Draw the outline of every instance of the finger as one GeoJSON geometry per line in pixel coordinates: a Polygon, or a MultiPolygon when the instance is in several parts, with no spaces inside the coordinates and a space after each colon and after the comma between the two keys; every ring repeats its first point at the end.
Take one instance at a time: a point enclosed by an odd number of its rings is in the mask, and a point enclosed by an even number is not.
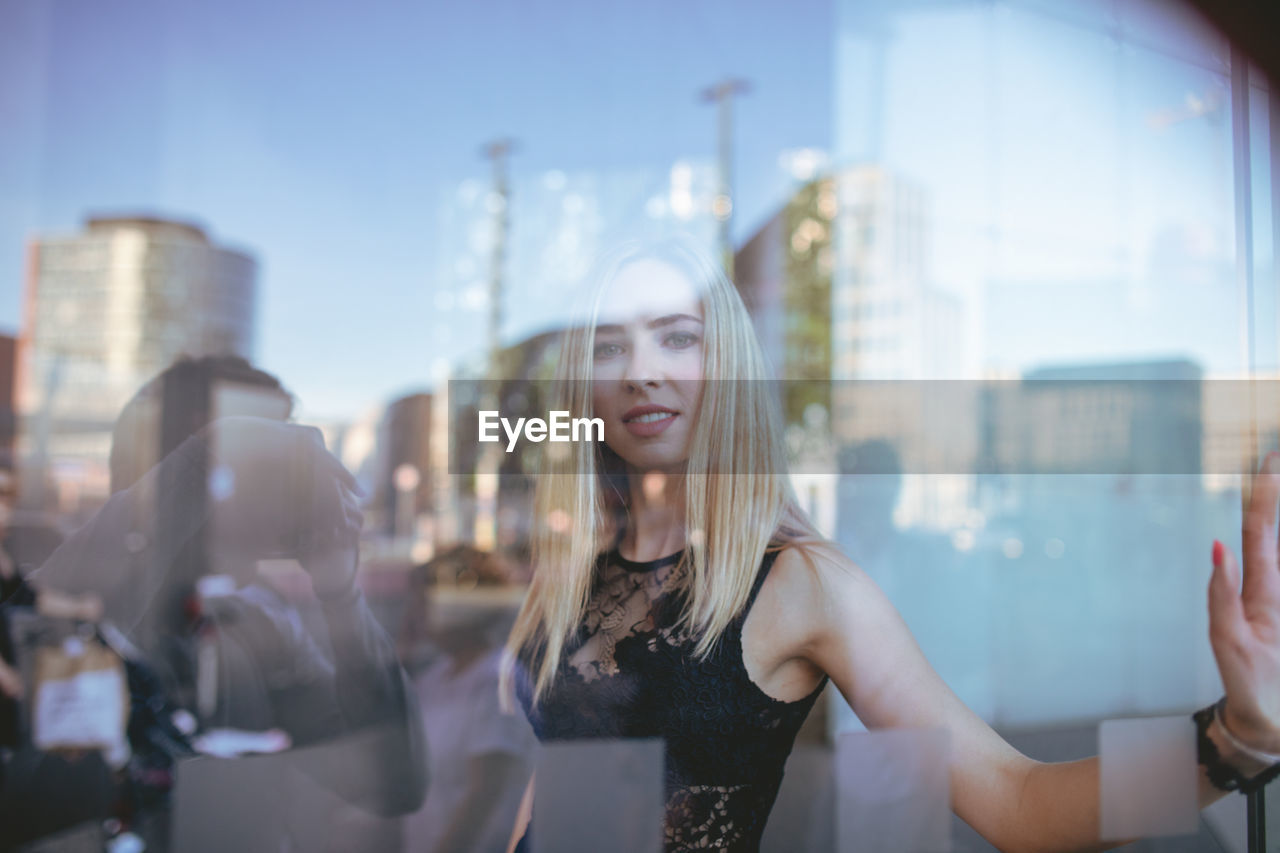
{"type": "Polygon", "coordinates": [[[339,480],[334,480],[329,487],[335,490],[339,502],[344,508],[349,507],[359,508],[359,501],[354,492],[347,484],[339,480]]]}
{"type": "Polygon", "coordinates": [[[1208,590],[1210,625],[1210,635],[1216,649],[1222,644],[1233,645],[1244,625],[1244,613],[1239,589],[1240,581],[1238,563],[1230,549],[1215,539],[1212,556],[1214,565],[1208,590]]]}
{"type": "Polygon", "coordinates": [[[354,489],[344,483],[339,483],[338,486],[342,495],[343,503],[348,503],[354,506],[359,507],[363,496],[354,489]]]}
{"type": "Polygon", "coordinates": [[[348,500],[344,494],[343,507],[344,516],[349,527],[356,531],[362,530],[364,522],[364,515],[357,503],[353,500],[348,500]]]}
{"type": "Polygon", "coordinates": [[[1261,470],[1253,476],[1251,497],[1242,521],[1242,538],[1244,562],[1243,594],[1246,600],[1267,601],[1280,600],[1280,579],[1277,566],[1277,530],[1276,521],[1277,503],[1280,499],[1280,454],[1270,453],[1265,459],[1261,470]]]}
{"type": "Polygon", "coordinates": [[[1209,638],[1227,693],[1231,694],[1238,689],[1239,673],[1249,655],[1250,641],[1250,630],[1238,591],[1240,574],[1234,554],[1222,547],[1221,558],[1215,566],[1209,588],[1209,638]]]}

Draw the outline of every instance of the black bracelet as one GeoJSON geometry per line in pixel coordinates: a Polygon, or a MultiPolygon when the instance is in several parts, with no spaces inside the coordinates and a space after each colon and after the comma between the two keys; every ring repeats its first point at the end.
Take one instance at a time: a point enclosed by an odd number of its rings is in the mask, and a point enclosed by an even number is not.
{"type": "Polygon", "coordinates": [[[1214,719],[1217,702],[1192,714],[1197,732],[1197,761],[1205,766],[1209,780],[1219,790],[1230,792],[1235,791],[1248,794],[1261,788],[1273,779],[1280,775],[1280,762],[1251,777],[1244,777],[1236,767],[1223,760],[1215,744],[1208,734],[1208,730],[1214,719]]]}

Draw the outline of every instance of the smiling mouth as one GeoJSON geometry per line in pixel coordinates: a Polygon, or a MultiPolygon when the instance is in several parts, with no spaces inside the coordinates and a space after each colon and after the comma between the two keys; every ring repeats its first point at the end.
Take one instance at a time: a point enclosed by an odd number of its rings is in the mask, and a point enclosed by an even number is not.
{"type": "Polygon", "coordinates": [[[623,416],[622,420],[624,428],[632,435],[640,439],[655,438],[660,435],[673,423],[680,413],[675,411],[656,406],[650,404],[643,407],[636,407],[641,411],[632,411],[623,416]]]}
{"type": "Polygon", "coordinates": [[[662,412],[652,412],[624,419],[624,423],[648,424],[675,417],[677,413],[673,412],[666,411],[662,412]]]}

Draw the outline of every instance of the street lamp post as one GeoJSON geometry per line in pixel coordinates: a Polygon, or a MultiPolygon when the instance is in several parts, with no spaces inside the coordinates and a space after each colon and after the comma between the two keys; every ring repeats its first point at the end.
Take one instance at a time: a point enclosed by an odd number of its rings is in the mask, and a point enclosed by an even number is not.
{"type": "MultiPolygon", "coordinates": [[[[510,221],[509,204],[508,158],[516,146],[514,139],[501,137],[482,146],[481,153],[493,165],[493,186],[489,198],[489,209],[493,219],[490,270],[488,344],[486,379],[481,395],[482,409],[493,410],[498,408],[496,395],[490,388],[496,385],[499,365],[501,313],[503,298],[506,248],[510,221]]],[[[491,550],[496,547],[497,513],[500,458],[497,445],[485,445],[477,461],[476,484],[476,510],[474,528],[474,543],[483,550],[491,550]]]]}
{"type": "Polygon", "coordinates": [[[738,78],[727,78],[702,90],[699,97],[702,102],[716,104],[718,115],[718,162],[719,184],[712,206],[712,211],[719,223],[719,240],[725,272],[732,280],[733,274],[733,251],[731,229],[733,206],[732,155],[732,101],[735,96],[748,93],[752,87],[748,81],[738,78]]]}

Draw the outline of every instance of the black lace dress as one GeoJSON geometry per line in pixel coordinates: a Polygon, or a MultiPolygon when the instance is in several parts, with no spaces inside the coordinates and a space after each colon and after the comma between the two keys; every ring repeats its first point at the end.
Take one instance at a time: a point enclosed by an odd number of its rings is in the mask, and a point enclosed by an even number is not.
{"type": "MultiPolygon", "coordinates": [[[[765,694],[748,676],[742,659],[741,628],[777,554],[767,554],[758,570],[746,609],[730,624],[710,654],[700,661],[693,653],[695,639],[675,627],[684,599],[681,553],[645,563],[626,560],[615,549],[598,558],[587,615],[569,645],[550,692],[531,708],[530,656],[517,669],[516,692],[540,741],[588,738],[664,738],[666,757],[665,847],[668,852],[705,849],[755,851],[780,785],[785,763],[801,725],[824,687],[826,677],[810,695],[793,702],[780,701],[765,694]]],[[[518,849],[529,850],[529,832],[518,849]]]]}

